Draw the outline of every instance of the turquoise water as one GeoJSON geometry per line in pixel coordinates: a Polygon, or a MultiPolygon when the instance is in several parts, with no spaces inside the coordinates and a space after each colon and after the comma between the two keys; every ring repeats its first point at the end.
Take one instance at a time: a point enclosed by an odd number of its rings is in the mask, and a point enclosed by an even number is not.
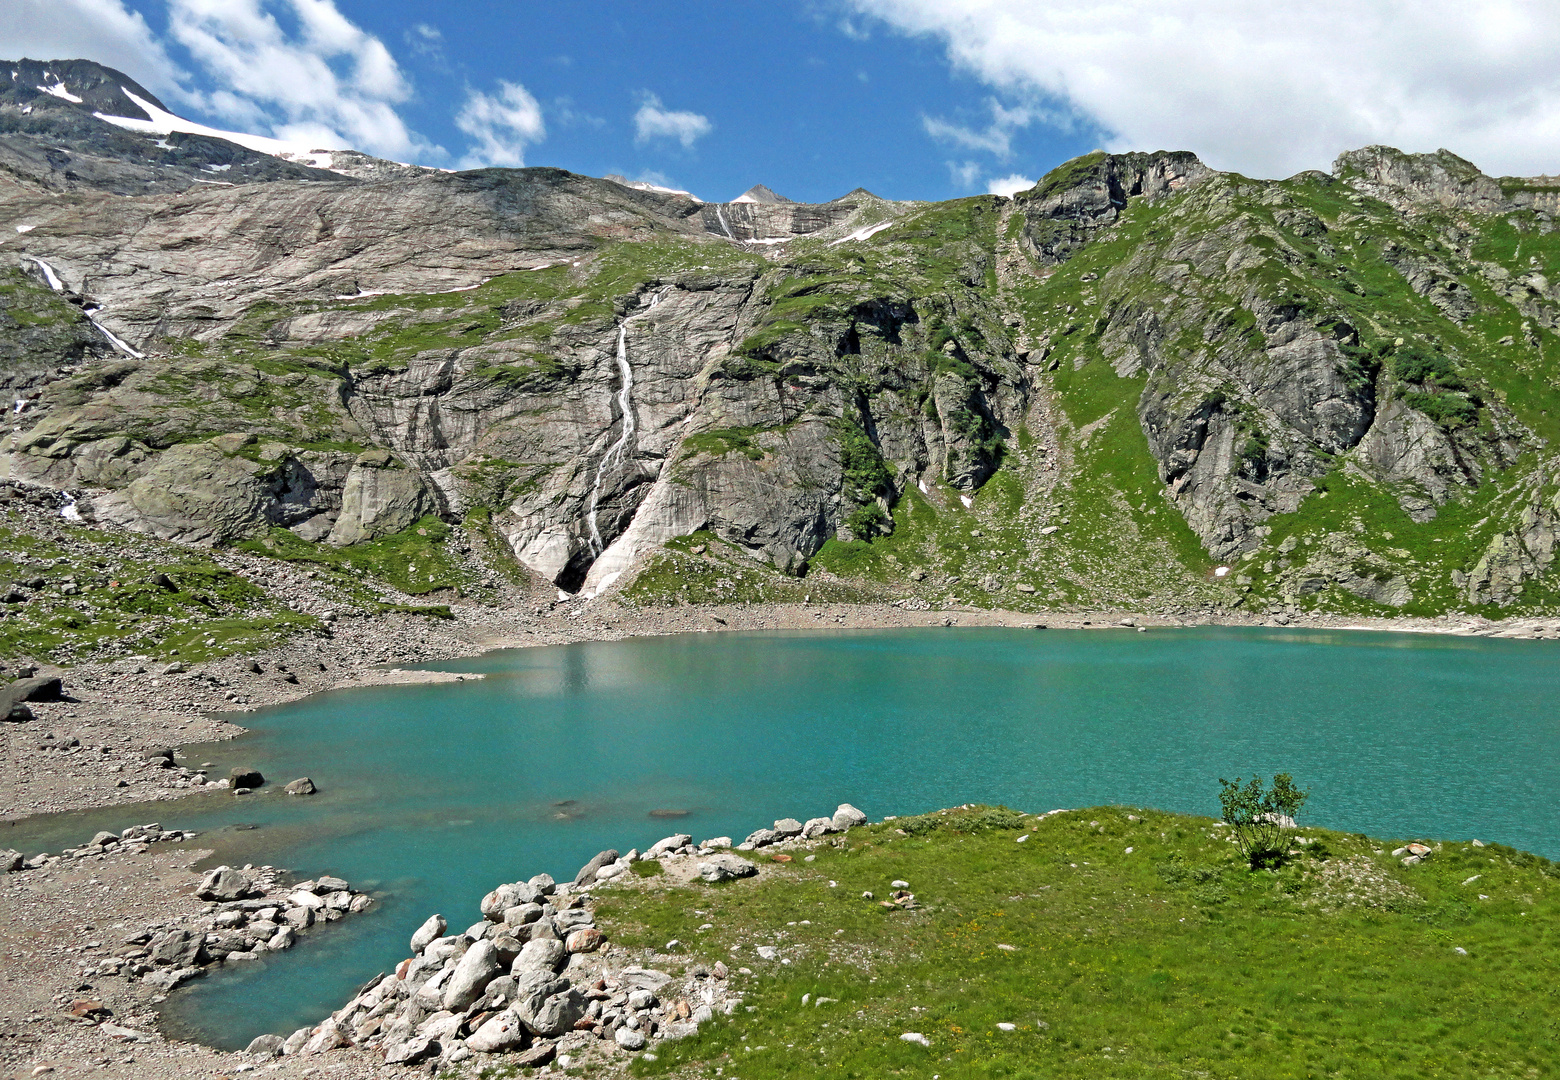
{"type": "Polygon", "coordinates": [[[876,818],[968,802],[1003,803],[1029,811],[1114,802],[1213,814],[1219,777],[1290,770],[1313,794],[1303,820],[1388,837],[1483,837],[1560,858],[1560,818],[1553,795],[1560,754],[1560,648],[1548,643],[1357,633],[1207,628],[1153,633],[985,629],[695,635],[502,652],[434,667],[489,674],[482,682],[345,690],[240,718],[253,732],[234,743],[188,749],[190,760],[254,764],[276,783],[309,774],[322,790],[312,799],[201,797],[155,808],[46,818],[9,831],[5,845],[43,849],[79,842],[100,823],[115,828],[159,815],[164,825],[207,830],[223,861],[283,864],[307,876],[330,872],[386,894],[378,911],[333,925],[290,953],[215,975],[169,999],[169,1022],[224,1048],[316,1021],[346,1000],[360,983],[401,959],[411,930],[434,910],[459,927],[478,918],[477,901],[494,884],[546,871],[564,878],[602,847],[643,847],[671,831],[740,837],[780,816],[815,817],[848,800],[876,818]],[[677,821],[652,820],[651,810],[687,810],[677,821]]]}

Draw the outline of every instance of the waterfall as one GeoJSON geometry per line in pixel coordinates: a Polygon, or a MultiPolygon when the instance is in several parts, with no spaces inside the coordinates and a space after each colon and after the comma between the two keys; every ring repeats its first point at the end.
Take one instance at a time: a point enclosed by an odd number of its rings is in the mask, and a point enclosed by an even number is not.
{"type": "Polygon", "coordinates": [[[619,324],[616,356],[621,384],[617,399],[622,416],[622,428],[618,438],[608,450],[599,463],[590,497],[587,522],[594,555],[599,556],[605,547],[597,521],[598,501],[607,470],[620,462],[636,428],[632,399],[633,373],[628,357],[627,340],[627,324],[649,314],[661,301],[668,290],[663,290],[652,295],[645,310],[635,315],[624,318],[619,324]]]}
{"type": "Polygon", "coordinates": [[[731,229],[725,217],[721,206],[717,203],[716,207],[718,219],[727,237],[734,242],[738,242],[731,229]]]}
{"type": "MultiPolygon", "coordinates": [[[[117,351],[136,359],[144,358],[144,354],[135,349],[99,322],[95,316],[102,308],[91,308],[83,311],[87,318],[104,336],[117,351]]],[[[53,267],[42,259],[34,256],[25,256],[37,265],[44,275],[49,288],[56,293],[66,292],[63,282],[53,267]]]]}

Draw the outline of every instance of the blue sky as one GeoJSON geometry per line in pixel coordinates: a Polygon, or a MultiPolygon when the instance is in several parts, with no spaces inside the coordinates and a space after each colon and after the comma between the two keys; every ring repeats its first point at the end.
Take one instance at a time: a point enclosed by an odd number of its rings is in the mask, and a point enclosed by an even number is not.
{"type": "Polygon", "coordinates": [[[1419,152],[1448,146],[1495,174],[1560,173],[1560,4],[1499,0],[1311,0],[1305,5],[1250,4],[1248,0],[798,0],[684,4],[371,0],[0,0],[0,53],[41,59],[83,57],[121,68],[161,96],[177,113],[218,127],[441,166],[550,165],[593,175],[617,173],[728,200],[757,182],[797,200],[828,200],[860,185],[889,198],[937,199],[1012,188],[1090,149],[1192,149],[1212,166],[1268,177],[1328,166],[1341,151],[1380,142],[1419,152]]]}

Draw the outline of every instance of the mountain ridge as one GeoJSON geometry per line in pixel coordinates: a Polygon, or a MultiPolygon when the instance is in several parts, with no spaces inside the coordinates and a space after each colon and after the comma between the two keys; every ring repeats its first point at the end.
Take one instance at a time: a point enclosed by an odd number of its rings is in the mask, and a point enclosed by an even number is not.
{"type": "Polygon", "coordinates": [[[860,189],[830,203],[702,203],[681,194],[543,168],[267,179],[125,196],[85,185],[50,195],[23,176],[0,181],[0,202],[16,225],[9,311],[57,312],[49,335],[12,333],[10,379],[28,403],[1,450],[8,475],[69,490],[100,521],[190,543],[246,544],[282,528],[309,543],[366,541],[408,528],[424,514],[484,523],[528,572],[571,593],[666,599],[771,594],[799,575],[827,573],[872,598],[1035,608],[1134,603],[1160,607],[1365,613],[1547,610],[1559,600],[1549,575],[1560,530],[1560,483],[1550,447],[1560,431],[1559,244],[1553,239],[1560,181],[1488,177],[1457,156],[1369,147],[1341,154],[1333,169],[1270,182],[1211,170],[1189,151],[1090,155],[1062,164],[1025,192],[933,203],[888,202],[860,189]],[[683,576],[693,536],[728,584],[712,591],[683,576]],[[68,312],[87,310],[146,359],[126,356],[68,312]]]}

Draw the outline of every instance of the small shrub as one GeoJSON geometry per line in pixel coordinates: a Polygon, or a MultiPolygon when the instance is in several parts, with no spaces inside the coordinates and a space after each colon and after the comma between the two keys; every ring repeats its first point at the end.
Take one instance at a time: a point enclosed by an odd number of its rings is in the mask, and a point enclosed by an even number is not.
{"type": "Polygon", "coordinates": [[[1265,789],[1263,780],[1257,775],[1244,785],[1239,777],[1233,783],[1221,778],[1220,804],[1224,820],[1233,828],[1237,844],[1253,870],[1278,867],[1284,861],[1286,845],[1281,843],[1283,828],[1293,826],[1295,817],[1308,797],[1308,792],[1295,787],[1290,773],[1274,775],[1271,789],[1265,789]]]}

